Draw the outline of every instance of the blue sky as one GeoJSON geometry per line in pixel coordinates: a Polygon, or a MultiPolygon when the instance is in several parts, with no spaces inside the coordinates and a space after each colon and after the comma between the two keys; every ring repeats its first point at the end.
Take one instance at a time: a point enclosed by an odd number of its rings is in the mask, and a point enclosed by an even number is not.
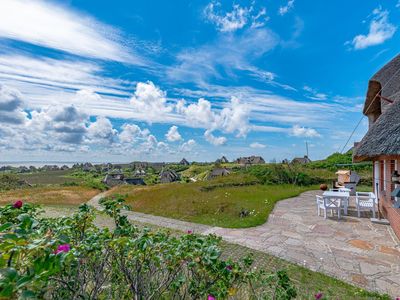
{"type": "MultiPolygon", "coordinates": [[[[400,5],[397,0],[377,1],[306,1],[302,0],[248,1],[116,1],[72,0],[68,1],[2,0],[0,4],[0,161],[28,160],[103,161],[123,162],[136,160],[175,161],[183,157],[196,161],[214,160],[224,154],[230,159],[247,155],[262,155],[266,160],[290,158],[305,155],[305,142],[309,142],[311,159],[319,159],[341,149],[360,117],[368,80],[381,66],[398,54],[400,5]]],[[[350,143],[360,139],[368,126],[364,119],[350,143]]]]}

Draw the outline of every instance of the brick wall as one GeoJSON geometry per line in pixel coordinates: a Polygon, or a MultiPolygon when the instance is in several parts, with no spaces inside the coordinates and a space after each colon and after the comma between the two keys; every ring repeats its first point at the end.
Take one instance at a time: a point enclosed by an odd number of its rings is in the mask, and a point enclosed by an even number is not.
{"type": "MultiPolygon", "coordinates": [[[[391,175],[395,168],[394,163],[393,165],[393,160],[386,160],[386,166],[384,169],[384,190],[380,196],[380,207],[381,211],[385,218],[387,218],[397,237],[400,239],[400,209],[393,208],[393,201],[390,193],[394,190],[395,186],[391,182],[391,175]]],[[[400,160],[397,160],[397,168],[400,168],[400,160]]]]}

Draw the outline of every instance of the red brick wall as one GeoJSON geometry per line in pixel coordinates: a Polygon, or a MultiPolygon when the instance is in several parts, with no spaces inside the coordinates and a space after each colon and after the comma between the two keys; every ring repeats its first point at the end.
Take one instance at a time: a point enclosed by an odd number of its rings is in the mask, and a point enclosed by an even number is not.
{"type": "MultiPolygon", "coordinates": [[[[386,160],[386,167],[385,171],[380,174],[384,173],[385,177],[384,179],[383,190],[380,194],[380,210],[386,219],[387,218],[396,235],[400,240],[400,209],[393,208],[393,201],[390,193],[394,190],[395,186],[391,182],[391,175],[394,169],[394,165],[393,160],[386,160]]],[[[397,164],[398,170],[400,167],[400,160],[398,160],[397,164]]]]}

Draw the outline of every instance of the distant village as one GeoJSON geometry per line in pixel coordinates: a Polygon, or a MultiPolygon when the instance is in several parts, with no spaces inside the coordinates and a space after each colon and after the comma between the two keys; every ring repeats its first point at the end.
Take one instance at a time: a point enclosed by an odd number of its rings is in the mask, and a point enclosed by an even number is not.
{"type": "MultiPolygon", "coordinates": [[[[0,172],[7,173],[18,173],[16,174],[30,173],[64,171],[72,171],[103,174],[104,178],[101,182],[110,187],[126,184],[135,185],[146,185],[145,179],[150,173],[158,178],[158,183],[170,183],[180,181],[181,179],[180,171],[187,169],[190,165],[213,165],[212,169],[208,175],[207,179],[212,179],[218,177],[230,175],[232,166],[243,167],[266,164],[266,161],[260,156],[240,157],[230,162],[224,155],[213,163],[205,162],[190,162],[184,158],[179,163],[151,162],[144,162],[138,161],[125,164],[114,164],[110,163],[98,164],[93,164],[88,162],[82,163],[76,163],[72,166],[44,165],[43,167],[25,166],[16,167],[6,166],[0,167],[0,172]]],[[[290,161],[285,159],[281,163],[288,164],[306,164],[312,162],[307,156],[295,158],[290,161]]],[[[190,181],[197,181],[193,178],[189,178],[190,181]]]]}

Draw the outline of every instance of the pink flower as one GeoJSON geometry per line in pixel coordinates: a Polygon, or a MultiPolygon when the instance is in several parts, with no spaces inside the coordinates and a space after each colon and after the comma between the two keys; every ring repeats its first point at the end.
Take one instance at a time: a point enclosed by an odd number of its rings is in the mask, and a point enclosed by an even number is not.
{"type": "Polygon", "coordinates": [[[23,204],[22,200],[17,200],[13,205],[14,208],[19,209],[23,206],[23,204]]]}
{"type": "Polygon", "coordinates": [[[227,268],[226,269],[230,271],[234,268],[230,265],[229,265],[225,267],[227,268]]]}
{"type": "Polygon", "coordinates": [[[192,234],[194,232],[192,230],[188,230],[187,233],[188,234],[192,234]]]}
{"type": "Polygon", "coordinates": [[[208,295],[207,300],[215,300],[216,298],[214,296],[210,295],[208,295]]]}
{"type": "Polygon", "coordinates": [[[320,299],[323,297],[323,294],[320,292],[315,295],[315,299],[319,300],[320,299]]]}
{"type": "Polygon", "coordinates": [[[55,251],[55,254],[57,254],[61,252],[65,252],[66,253],[70,251],[70,245],[68,244],[61,244],[63,245],[59,245],[55,251]]]}

